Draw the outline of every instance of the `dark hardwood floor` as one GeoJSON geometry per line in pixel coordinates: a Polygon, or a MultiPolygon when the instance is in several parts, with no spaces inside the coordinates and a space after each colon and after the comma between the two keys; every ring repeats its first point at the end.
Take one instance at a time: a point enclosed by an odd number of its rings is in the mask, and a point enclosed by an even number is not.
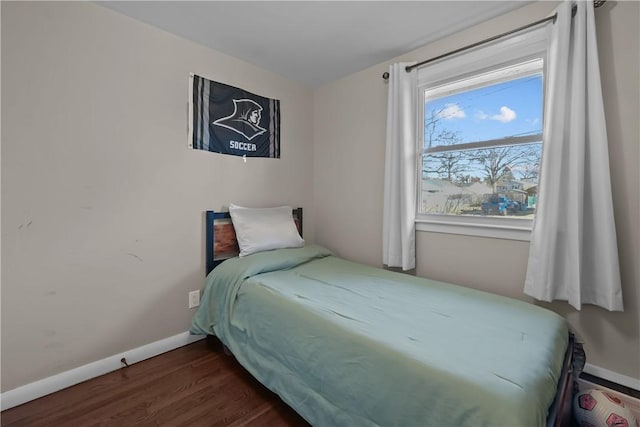
{"type": "Polygon", "coordinates": [[[241,367],[233,357],[225,354],[219,341],[214,339],[200,341],[127,367],[0,413],[1,426],[157,426],[309,426],[304,420],[274,394],[263,386],[241,367]]]}

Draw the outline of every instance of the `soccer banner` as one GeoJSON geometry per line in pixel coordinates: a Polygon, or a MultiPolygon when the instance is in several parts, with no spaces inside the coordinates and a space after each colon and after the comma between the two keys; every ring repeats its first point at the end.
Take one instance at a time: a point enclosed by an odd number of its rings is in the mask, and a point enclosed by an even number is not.
{"type": "Polygon", "coordinates": [[[193,74],[190,78],[189,127],[189,147],[196,149],[238,156],[280,158],[280,101],[259,96],[238,88],[209,80],[193,74]]]}

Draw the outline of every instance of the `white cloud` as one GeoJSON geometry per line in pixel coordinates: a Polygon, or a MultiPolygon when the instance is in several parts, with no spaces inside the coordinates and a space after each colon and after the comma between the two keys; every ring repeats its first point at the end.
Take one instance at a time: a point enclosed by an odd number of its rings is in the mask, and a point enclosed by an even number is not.
{"type": "Polygon", "coordinates": [[[499,121],[503,123],[507,123],[514,120],[517,116],[515,111],[503,105],[500,109],[500,114],[497,114],[490,117],[493,120],[499,121]]]}
{"type": "Polygon", "coordinates": [[[485,119],[489,118],[489,115],[485,113],[481,110],[478,110],[476,113],[476,118],[480,120],[485,120],[485,119]]]}
{"type": "Polygon", "coordinates": [[[437,114],[438,117],[449,120],[456,118],[465,118],[466,116],[464,110],[454,103],[450,103],[445,105],[444,109],[437,114]]]}

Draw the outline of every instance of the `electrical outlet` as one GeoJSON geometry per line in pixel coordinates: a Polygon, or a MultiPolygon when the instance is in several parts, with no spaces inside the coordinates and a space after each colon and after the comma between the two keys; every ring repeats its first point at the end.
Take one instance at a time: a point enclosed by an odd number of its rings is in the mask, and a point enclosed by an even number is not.
{"type": "Polygon", "coordinates": [[[201,291],[198,290],[194,291],[190,291],[188,295],[188,299],[189,303],[188,304],[189,308],[191,308],[198,307],[200,303],[200,292],[201,291]]]}

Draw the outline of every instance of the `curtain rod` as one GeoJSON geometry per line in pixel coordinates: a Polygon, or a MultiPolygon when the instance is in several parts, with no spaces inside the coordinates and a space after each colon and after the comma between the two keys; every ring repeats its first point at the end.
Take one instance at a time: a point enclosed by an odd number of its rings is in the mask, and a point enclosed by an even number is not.
{"type": "MultiPolygon", "coordinates": [[[[555,22],[558,13],[523,26],[480,41],[460,48],[435,57],[425,60],[413,65],[404,68],[408,72],[415,68],[422,66],[434,61],[459,53],[504,37],[542,24],[551,21],[555,22]]],[[[594,8],[598,8],[608,0],[594,0],[594,8]]],[[[389,72],[384,72],[382,76],[385,81],[389,78],[389,72]]],[[[573,6],[572,11],[574,16],[578,6],[573,6]]]]}

